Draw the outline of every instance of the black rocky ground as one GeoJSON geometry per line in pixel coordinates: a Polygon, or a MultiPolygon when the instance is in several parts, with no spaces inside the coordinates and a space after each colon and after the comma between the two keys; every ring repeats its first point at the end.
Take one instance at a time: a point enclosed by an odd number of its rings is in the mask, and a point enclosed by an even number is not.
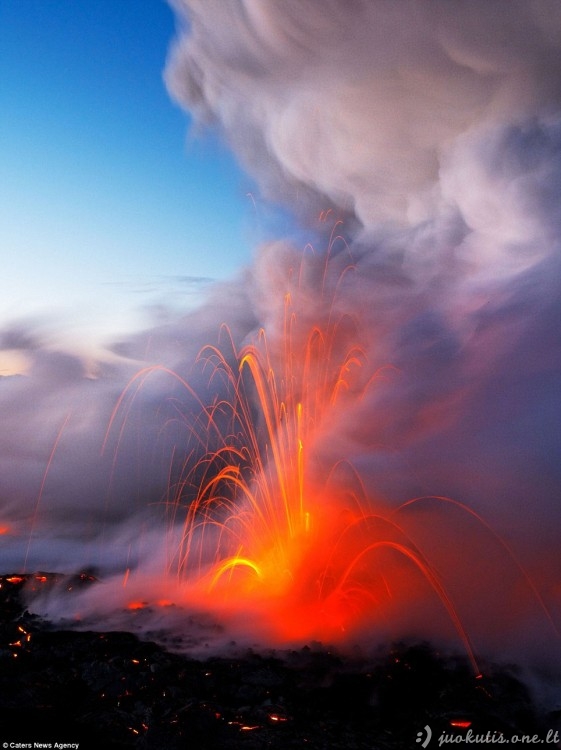
{"type": "Polygon", "coordinates": [[[434,748],[442,731],[459,738],[468,731],[493,738],[535,732],[544,738],[560,717],[539,715],[521,682],[508,669],[489,669],[478,679],[464,659],[442,659],[427,645],[395,645],[376,661],[343,658],[316,645],[291,652],[245,653],[242,657],[197,659],[175,654],[126,632],[83,632],[57,630],[24,610],[21,595],[25,587],[58,584],[70,588],[96,584],[89,575],[69,577],[35,574],[0,576],[0,744],[9,747],[79,743],[79,749],[131,748],[212,750],[216,748],[342,750],[416,747],[417,734],[427,725],[432,728],[434,748]]]}

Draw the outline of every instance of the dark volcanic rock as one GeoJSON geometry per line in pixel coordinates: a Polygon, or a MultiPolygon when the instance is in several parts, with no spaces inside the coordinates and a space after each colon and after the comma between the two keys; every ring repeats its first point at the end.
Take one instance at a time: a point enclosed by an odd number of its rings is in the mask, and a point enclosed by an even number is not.
{"type": "Polygon", "coordinates": [[[211,750],[220,748],[342,750],[415,747],[417,734],[427,723],[434,732],[466,733],[466,722],[476,732],[544,732],[553,725],[537,714],[523,685],[506,671],[487,670],[484,677],[477,679],[464,659],[442,659],[428,645],[398,646],[375,662],[346,659],[317,647],[286,653],[246,653],[243,657],[197,660],[168,652],[129,633],[58,631],[21,609],[20,593],[25,585],[81,586],[96,583],[92,575],[66,577],[43,573],[30,576],[0,576],[0,742],[80,743],[80,748],[134,748],[211,750]]]}

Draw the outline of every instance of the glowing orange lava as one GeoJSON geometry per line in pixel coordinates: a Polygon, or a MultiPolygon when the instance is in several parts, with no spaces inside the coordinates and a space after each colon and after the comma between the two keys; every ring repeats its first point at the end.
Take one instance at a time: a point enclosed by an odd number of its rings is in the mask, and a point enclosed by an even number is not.
{"type": "MultiPolygon", "coordinates": [[[[331,290],[325,273],[320,285],[327,303],[318,306],[316,318],[300,314],[299,281],[284,294],[283,325],[271,334],[263,329],[238,351],[226,326],[219,346],[206,345],[197,361],[210,386],[206,402],[182,377],[164,368],[146,368],[133,379],[138,388],[155,371],[166,372],[178,380],[198,402],[201,413],[184,417],[190,432],[191,446],[168,502],[170,531],[182,523],[181,540],[171,553],[170,572],[176,571],[183,584],[186,599],[219,611],[225,617],[246,617],[248,629],[255,628],[276,642],[315,638],[337,641],[366,622],[383,619],[393,598],[405,596],[414,601],[419,591],[429,592],[458,633],[470,655],[472,650],[453,602],[430,563],[396,522],[375,512],[358,479],[348,466],[323,467],[315,454],[316,439],[329,419],[344,410],[348,399],[360,400],[381,374],[369,371],[356,320],[337,308],[337,286],[331,290]],[[338,471],[352,476],[343,482],[332,479],[338,471]]],[[[125,397],[123,393],[112,418],[113,423],[125,397]]],[[[340,274],[337,284],[353,267],[349,265],[340,274]]]]}
{"type": "MultiPolygon", "coordinates": [[[[371,493],[366,492],[344,454],[327,466],[318,447],[318,439],[332,433],[350,403],[355,407],[391,367],[373,371],[367,360],[358,322],[337,306],[337,288],[353,266],[344,267],[335,282],[327,278],[326,263],[319,285],[322,297],[311,313],[300,286],[301,269],[285,293],[280,326],[261,331],[238,350],[229,329],[222,327],[220,345],[207,345],[200,353],[197,363],[209,389],[203,396],[183,377],[164,367],[147,367],[136,375],[114,409],[108,433],[131,390],[133,399],[145,380],[157,371],[171,376],[185,388],[199,410],[182,416],[189,438],[184,461],[166,502],[171,540],[180,526],[180,539],[170,551],[168,573],[179,577],[186,601],[214,611],[271,641],[288,643],[311,638],[331,642],[391,621],[397,608],[431,605],[431,617],[443,620],[462,643],[475,669],[479,672],[469,637],[457,609],[457,602],[427,554],[411,537],[404,518],[426,498],[417,498],[391,512],[381,510],[371,493]]],[[[447,498],[431,498],[478,519],[484,529],[493,530],[469,508],[447,498]]],[[[145,603],[132,603],[128,607],[141,608],[145,603]]],[[[507,544],[497,539],[510,555],[507,544]]]]}

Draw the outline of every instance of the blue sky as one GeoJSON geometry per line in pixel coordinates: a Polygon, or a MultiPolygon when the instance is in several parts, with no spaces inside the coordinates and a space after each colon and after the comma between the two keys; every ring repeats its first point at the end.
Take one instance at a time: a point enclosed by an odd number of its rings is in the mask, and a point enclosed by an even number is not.
{"type": "Polygon", "coordinates": [[[257,221],[253,202],[247,194],[251,187],[225,146],[208,134],[201,138],[188,135],[189,119],[170,99],[162,78],[168,47],[174,35],[174,17],[164,0],[77,2],[73,0],[4,0],[0,8],[0,170],[0,250],[3,266],[0,326],[32,318],[82,341],[106,340],[143,320],[132,311],[166,302],[174,306],[191,304],[194,286],[185,277],[226,278],[250,260],[257,221]]]}

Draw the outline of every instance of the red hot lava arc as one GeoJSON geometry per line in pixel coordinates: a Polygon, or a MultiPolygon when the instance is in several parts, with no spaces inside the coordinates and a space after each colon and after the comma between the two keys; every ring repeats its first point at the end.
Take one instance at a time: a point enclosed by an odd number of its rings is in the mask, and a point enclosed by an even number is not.
{"type": "MultiPolygon", "coordinates": [[[[337,287],[353,266],[347,266],[339,276],[334,291],[328,291],[325,265],[320,290],[330,301],[318,306],[315,320],[300,303],[301,285],[285,293],[281,328],[271,336],[262,328],[253,341],[237,351],[227,327],[223,329],[224,345],[204,347],[198,359],[210,388],[205,401],[177,374],[158,366],[138,372],[126,391],[139,386],[156,370],[167,372],[182,383],[199,405],[199,413],[184,420],[194,446],[186,457],[168,503],[170,528],[182,527],[179,543],[173,549],[171,570],[178,571],[186,598],[212,610],[218,608],[223,616],[243,617],[266,638],[278,643],[313,638],[332,641],[348,637],[365,622],[375,622],[388,617],[387,607],[395,597],[415,599],[419,590],[430,591],[444,617],[448,617],[471,655],[471,648],[452,601],[430,562],[395,521],[376,512],[374,499],[367,496],[357,476],[342,457],[334,466],[324,467],[315,452],[316,440],[350,399],[361,399],[387,369],[371,373],[360,338],[358,321],[337,307],[337,287]],[[345,466],[348,482],[337,481],[345,466]]],[[[111,423],[122,408],[125,391],[116,407],[111,423]]]]}
{"type": "Polygon", "coordinates": [[[177,564],[189,581],[195,580],[194,591],[214,604],[252,613],[275,639],[322,637],[334,640],[379,606],[391,593],[387,576],[388,558],[401,557],[393,575],[402,575],[403,566],[423,578],[443,602],[464,639],[465,635],[450,600],[429,564],[396,523],[364,509],[369,505],[358,481],[355,493],[346,486],[343,498],[335,482],[319,481],[308,468],[316,434],[349,393],[359,399],[376,378],[365,376],[366,356],[357,342],[357,323],[344,315],[338,317],[332,304],[322,326],[317,322],[300,326],[290,292],[284,299],[284,322],[281,347],[276,343],[273,356],[263,329],[254,341],[237,353],[230,338],[231,358],[216,347],[206,347],[201,354],[211,379],[228,384],[229,399],[214,399],[203,411],[204,432],[219,434],[219,448],[205,454],[188,470],[176,502],[180,503],[194,490],[195,498],[188,506],[177,564]]]}
{"type": "MultiPolygon", "coordinates": [[[[311,638],[332,641],[351,638],[365,626],[390,622],[396,606],[413,608],[430,600],[441,620],[454,629],[477,669],[470,642],[450,593],[426,553],[412,540],[402,523],[408,508],[419,503],[414,499],[390,514],[381,511],[343,455],[333,466],[325,466],[316,448],[318,438],[334,432],[338,413],[364,397],[391,368],[372,372],[360,339],[360,323],[337,305],[337,287],[353,266],[346,267],[329,293],[325,265],[320,286],[324,299],[315,308],[315,319],[300,299],[302,292],[299,282],[285,294],[280,330],[260,330],[253,340],[238,351],[226,326],[222,330],[222,345],[204,347],[197,361],[209,385],[205,399],[177,374],[162,367],[147,368],[135,376],[117,404],[109,428],[122,408],[127,393],[139,387],[154,371],[165,372],[177,379],[198,405],[198,413],[181,416],[191,444],[168,498],[170,540],[179,526],[182,531],[170,554],[169,572],[178,574],[185,599],[243,623],[273,643],[288,643],[311,638]]],[[[477,514],[455,501],[437,497],[438,501],[471,516],[477,514]]],[[[495,539],[512,558],[511,550],[495,534],[495,539]]],[[[483,531],[493,531],[477,516],[483,531]]]]}

